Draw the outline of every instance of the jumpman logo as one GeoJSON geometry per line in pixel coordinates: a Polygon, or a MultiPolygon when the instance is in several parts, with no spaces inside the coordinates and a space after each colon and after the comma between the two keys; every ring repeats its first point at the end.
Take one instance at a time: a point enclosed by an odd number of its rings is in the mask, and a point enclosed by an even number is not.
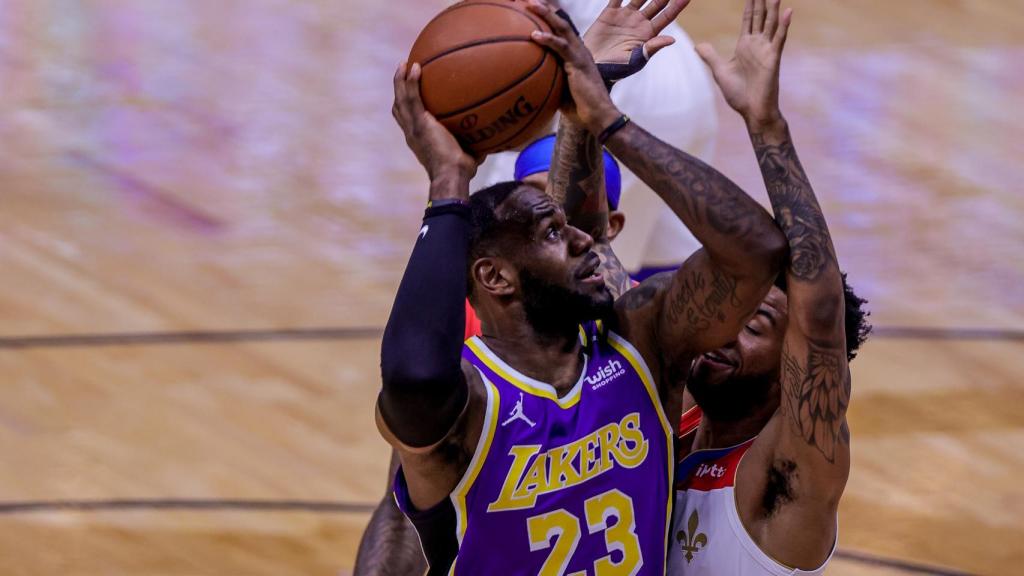
{"type": "Polygon", "coordinates": [[[523,406],[524,397],[522,392],[520,392],[519,399],[510,413],[510,417],[505,421],[503,422],[502,427],[504,427],[516,420],[524,420],[531,428],[535,426],[535,423],[525,416],[523,406]]]}

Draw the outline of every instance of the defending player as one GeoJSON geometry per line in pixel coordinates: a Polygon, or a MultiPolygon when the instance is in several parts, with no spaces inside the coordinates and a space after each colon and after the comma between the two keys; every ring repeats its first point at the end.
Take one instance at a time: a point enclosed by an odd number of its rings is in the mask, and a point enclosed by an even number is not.
{"type": "Polygon", "coordinates": [[[775,214],[790,244],[790,254],[781,289],[774,288],[737,338],[723,348],[704,354],[693,365],[687,386],[705,413],[692,441],[692,451],[677,467],[677,495],[668,572],[675,576],[760,576],[822,573],[834,549],[837,536],[837,509],[850,468],[850,435],[846,420],[851,385],[848,364],[868,332],[861,301],[845,284],[823,214],[800,163],[778,104],[779,64],[793,11],[780,14],[779,0],[748,0],[734,57],[726,62],[705,44],[699,48],[729,104],[745,119],[775,214]]]}
{"type": "Polygon", "coordinates": [[[468,182],[476,164],[423,108],[418,94],[419,67],[401,67],[396,77],[396,115],[411,147],[430,175],[432,201],[389,320],[382,350],[383,389],[378,402],[378,421],[384,434],[399,451],[403,466],[395,484],[399,499],[417,527],[433,572],[528,574],[624,569],[627,573],[652,574],[664,571],[672,432],[663,410],[678,413],[678,391],[666,385],[687,369],[693,356],[729,341],[767,291],[785,249],[783,238],[766,212],[729,181],[700,162],[658,141],[617,113],[582,42],[542,4],[532,7],[557,33],[536,35],[534,40],[561,54],[578,116],[589,132],[605,134],[609,150],[656,189],[706,247],[685,264],[670,283],[640,286],[615,303],[597,270],[600,260],[589,236],[566,224],[561,209],[544,193],[517,183],[501,184],[468,198],[468,182]],[[484,338],[471,340],[461,352],[462,300],[466,285],[483,322],[484,338]],[[587,319],[604,318],[604,329],[587,319]]]}

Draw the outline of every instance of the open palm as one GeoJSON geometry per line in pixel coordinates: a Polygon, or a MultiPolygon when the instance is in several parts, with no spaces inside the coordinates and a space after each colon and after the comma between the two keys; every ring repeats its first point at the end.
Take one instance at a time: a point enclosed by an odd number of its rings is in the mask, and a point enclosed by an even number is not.
{"type": "Polygon", "coordinates": [[[732,58],[727,60],[719,56],[709,44],[702,44],[697,47],[698,52],[709,66],[728,104],[750,124],[767,123],[779,115],[779,73],[781,58],[792,16],[792,10],[788,9],[780,16],[780,0],[748,0],[744,14],[741,32],[732,58]]]}
{"type": "Polygon", "coordinates": [[[645,56],[650,58],[658,51],[672,44],[675,40],[670,36],[658,36],[662,30],[670,24],[688,4],[690,0],[631,0],[626,6],[622,6],[622,0],[612,0],[584,35],[584,41],[597,63],[615,63],[624,64],[630,61],[633,52],[637,47],[644,46],[645,56]]]}

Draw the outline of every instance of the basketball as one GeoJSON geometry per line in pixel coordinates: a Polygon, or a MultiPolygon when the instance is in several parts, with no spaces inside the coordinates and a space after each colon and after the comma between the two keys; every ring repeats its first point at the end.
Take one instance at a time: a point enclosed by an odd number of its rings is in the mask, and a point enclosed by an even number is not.
{"type": "Polygon", "coordinates": [[[564,73],[554,53],[532,41],[529,35],[535,30],[550,32],[548,25],[539,17],[527,10],[526,0],[465,0],[446,9],[427,24],[413,45],[409,59],[410,64],[417,62],[422,66],[421,93],[425,107],[447,128],[452,132],[464,148],[476,154],[485,154],[514,148],[531,139],[550,122],[561,101],[564,73]]]}

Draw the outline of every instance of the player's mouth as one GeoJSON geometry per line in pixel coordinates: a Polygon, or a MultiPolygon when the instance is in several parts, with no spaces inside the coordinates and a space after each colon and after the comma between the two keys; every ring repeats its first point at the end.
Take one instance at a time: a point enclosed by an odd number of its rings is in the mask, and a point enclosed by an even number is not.
{"type": "Polygon", "coordinates": [[[703,354],[701,357],[701,361],[709,364],[716,368],[725,369],[731,369],[736,368],[738,363],[717,351],[714,351],[703,354]]]}
{"type": "Polygon", "coordinates": [[[598,270],[600,263],[600,258],[595,254],[591,252],[591,256],[577,275],[577,278],[587,284],[603,284],[604,280],[603,275],[598,270]]]}

